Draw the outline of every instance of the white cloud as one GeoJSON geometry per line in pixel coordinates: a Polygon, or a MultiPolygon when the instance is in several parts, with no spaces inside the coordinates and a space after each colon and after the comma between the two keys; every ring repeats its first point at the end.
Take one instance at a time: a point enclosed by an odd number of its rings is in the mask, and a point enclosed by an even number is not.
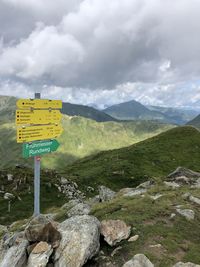
{"type": "Polygon", "coordinates": [[[191,91],[198,95],[196,89],[191,89],[190,84],[199,79],[200,63],[198,59],[200,52],[200,30],[199,26],[200,20],[199,14],[200,0],[170,0],[166,1],[154,0],[72,0],[68,1],[62,0],[0,0],[0,32],[2,32],[0,46],[0,71],[1,79],[10,83],[21,85],[34,92],[34,88],[42,88],[43,92],[48,89],[57,91],[62,90],[64,95],[70,92],[71,100],[78,99],[77,95],[81,95],[85,102],[107,103],[106,97],[116,94],[115,101],[119,98],[126,100],[132,97],[144,102],[150,102],[164,104],[176,99],[178,105],[184,102],[183,98],[188,102],[192,101],[191,91]],[[185,99],[183,93],[179,101],[178,96],[181,90],[185,91],[185,99]],[[180,83],[184,88],[180,90],[180,83]],[[91,92],[96,89],[96,93],[91,92]],[[171,97],[172,93],[176,97],[171,97]]]}

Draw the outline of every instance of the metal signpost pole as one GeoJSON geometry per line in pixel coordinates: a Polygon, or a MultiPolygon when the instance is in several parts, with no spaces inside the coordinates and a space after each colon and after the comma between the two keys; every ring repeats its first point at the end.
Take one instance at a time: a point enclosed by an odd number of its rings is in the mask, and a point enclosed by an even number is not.
{"type": "MultiPolygon", "coordinates": [[[[36,156],[34,156],[34,216],[38,216],[40,213],[40,157],[36,156]]],[[[40,99],[40,93],[35,93],[35,97],[36,99],[40,99]]]]}

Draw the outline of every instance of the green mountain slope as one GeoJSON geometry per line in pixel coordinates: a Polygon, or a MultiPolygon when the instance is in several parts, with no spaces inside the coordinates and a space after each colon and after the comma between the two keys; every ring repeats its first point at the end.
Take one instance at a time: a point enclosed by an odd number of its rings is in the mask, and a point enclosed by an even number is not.
{"type": "Polygon", "coordinates": [[[199,115],[192,120],[188,122],[187,121],[187,125],[189,125],[193,126],[197,128],[200,128],[200,115],[199,115]]]}
{"type": "Polygon", "coordinates": [[[71,116],[81,116],[83,117],[92,119],[98,122],[113,121],[117,121],[116,119],[107,114],[92,107],[81,105],[74,104],[68,103],[63,103],[62,113],[71,116]]]}
{"type": "Polygon", "coordinates": [[[152,111],[140,103],[134,100],[131,101],[122,103],[109,107],[102,111],[117,119],[124,120],[133,120],[137,119],[144,120],[153,120],[168,121],[168,119],[165,115],[160,112],[156,111],[152,111]]]}
{"type": "Polygon", "coordinates": [[[162,113],[166,116],[167,116],[169,121],[182,125],[191,120],[196,116],[198,115],[198,111],[196,110],[187,110],[179,108],[166,107],[154,106],[147,106],[147,108],[153,111],[161,112],[162,113]]]}
{"type": "Polygon", "coordinates": [[[200,170],[199,164],[200,160],[200,132],[192,127],[177,127],[152,138],[128,147],[123,148],[100,153],[81,160],[66,168],[66,173],[74,179],[84,187],[85,184],[96,187],[101,184],[103,184],[115,190],[125,187],[132,187],[136,185],[140,182],[147,179],[147,177],[157,177],[165,175],[177,168],[177,166],[183,166],[198,171],[200,170]]]}
{"type": "MultiPolygon", "coordinates": [[[[172,127],[171,125],[161,124],[154,122],[144,122],[146,121],[138,122],[105,122],[99,123],[95,121],[81,117],[71,117],[64,115],[62,123],[64,128],[64,132],[58,139],[61,145],[57,152],[48,155],[44,155],[42,158],[43,167],[50,168],[61,169],[78,159],[100,151],[123,147],[140,141],[155,135],[172,127]]],[[[24,160],[22,157],[22,144],[16,144],[16,129],[14,123],[11,123],[6,123],[0,124],[0,155],[1,159],[0,163],[0,167],[3,168],[19,164],[23,164],[32,166],[32,160],[24,160]]]]}

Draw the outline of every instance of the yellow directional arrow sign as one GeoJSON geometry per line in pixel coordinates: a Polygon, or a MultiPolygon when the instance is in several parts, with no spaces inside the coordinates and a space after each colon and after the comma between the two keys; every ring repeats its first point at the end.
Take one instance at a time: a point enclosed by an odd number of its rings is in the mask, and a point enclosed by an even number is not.
{"type": "Polygon", "coordinates": [[[59,123],[61,120],[62,116],[59,110],[17,110],[16,113],[16,125],[36,124],[42,124],[59,123]]]}
{"type": "Polygon", "coordinates": [[[30,108],[37,109],[61,109],[62,107],[62,101],[60,100],[55,100],[37,99],[19,99],[17,102],[17,107],[21,109],[32,109],[30,108]]]}
{"type": "Polygon", "coordinates": [[[30,142],[40,140],[52,139],[58,137],[63,131],[63,127],[62,129],[61,125],[43,125],[39,126],[31,126],[21,127],[17,129],[17,143],[28,142],[30,142]]]}

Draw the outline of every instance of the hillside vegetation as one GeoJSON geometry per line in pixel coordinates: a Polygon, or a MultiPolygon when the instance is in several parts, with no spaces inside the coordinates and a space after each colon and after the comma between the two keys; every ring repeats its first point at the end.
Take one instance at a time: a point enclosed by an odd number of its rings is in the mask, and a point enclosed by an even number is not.
{"type": "Polygon", "coordinates": [[[145,180],[149,177],[161,177],[169,173],[178,166],[183,166],[198,171],[200,170],[200,132],[192,127],[177,127],[161,134],[131,146],[119,149],[97,153],[97,155],[88,157],[81,160],[66,168],[66,174],[74,179],[84,187],[85,184],[96,187],[100,184],[103,184],[115,190],[117,190],[123,187],[132,187],[145,180]]]}

